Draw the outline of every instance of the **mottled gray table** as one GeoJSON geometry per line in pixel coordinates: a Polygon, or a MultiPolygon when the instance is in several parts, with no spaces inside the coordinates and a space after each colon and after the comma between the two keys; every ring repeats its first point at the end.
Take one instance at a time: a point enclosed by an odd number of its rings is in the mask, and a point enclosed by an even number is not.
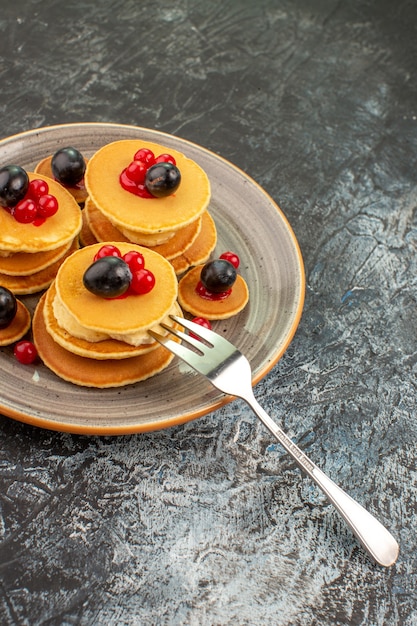
{"type": "Polygon", "coordinates": [[[6,625],[140,624],[243,625],[416,625],[416,426],[417,62],[417,6],[413,1],[265,0],[90,1],[16,0],[3,3],[0,19],[0,137],[60,122],[111,121],[158,129],[201,144],[241,167],[273,196],[292,224],[304,257],[307,280],[305,308],[300,327],[286,354],[255,390],[260,401],[323,469],[390,527],[402,546],[399,561],[389,570],[372,565],[338,516],[239,400],[187,425],[149,434],[112,438],[86,437],[40,430],[4,417],[0,421],[0,623],[6,625]]]}

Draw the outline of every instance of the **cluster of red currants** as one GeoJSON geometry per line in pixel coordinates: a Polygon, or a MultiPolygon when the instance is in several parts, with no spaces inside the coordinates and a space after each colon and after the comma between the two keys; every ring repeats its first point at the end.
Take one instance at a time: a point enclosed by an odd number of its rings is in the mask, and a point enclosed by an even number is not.
{"type": "Polygon", "coordinates": [[[39,179],[29,181],[29,177],[26,171],[22,167],[15,165],[8,165],[0,168],[0,206],[4,207],[19,223],[34,223],[39,226],[47,218],[55,214],[58,210],[58,202],[55,196],[49,193],[49,187],[46,181],[39,179]]]}
{"type": "Polygon", "coordinates": [[[124,189],[141,197],[147,198],[164,197],[175,192],[180,183],[181,177],[180,173],[177,167],[175,158],[169,154],[162,154],[156,157],[150,149],[142,148],[135,153],[132,161],[122,172],[120,176],[120,183],[124,189]]]}
{"type": "Polygon", "coordinates": [[[111,244],[106,244],[101,247],[94,257],[94,261],[84,274],[83,283],[87,290],[96,295],[107,298],[116,298],[131,295],[143,295],[150,292],[155,284],[155,276],[149,269],[145,268],[145,259],[139,251],[132,250],[123,255],[117,247],[111,244]]]}
{"type": "Polygon", "coordinates": [[[42,222],[49,217],[53,216],[58,210],[58,202],[55,196],[49,193],[49,187],[46,181],[39,179],[35,179],[30,182],[25,197],[9,210],[16,220],[21,223],[27,223],[42,222]]]}

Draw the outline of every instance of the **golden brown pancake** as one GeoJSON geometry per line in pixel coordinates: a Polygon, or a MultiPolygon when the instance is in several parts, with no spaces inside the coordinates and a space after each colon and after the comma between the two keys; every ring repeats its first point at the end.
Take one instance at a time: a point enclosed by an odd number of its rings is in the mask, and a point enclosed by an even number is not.
{"type": "Polygon", "coordinates": [[[87,358],[71,353],[55,342],[47,331],[43,312],[46,295],[45,293],[39,302],[34,314],[32,326],[33,328],[34,342],[40,357],[48,368],[61,378],[65,380],[81,386],[103,388],[123,386],[144,380],[158,373],[167,367],[173,358],[172,354],[161,346],[143,355],[119,360],[100,360],[87,358]]]}
{"type": "Polygon", "coordinates": [[[6,328],[0,329],[0,346],[10,345],[20,340],[29,330],[31,322],[31,317],[29,312],[25,305],[19,300],[17,300],[17,309],[16,314],[13,320],[6,328]]]}
{"type": "Polygon", "coordinates": [[[202,216],[198,218],[198,219],[184,227],[176,231],[175,235],[166,242],[154,247],[151,248],[169,260],[171,260],[181,255],[191,246],[198,236],[201,230],[202,224],[202,216]]]}
{"type": "Polygon", "coordinates": [[[79,237],[80,245],[83,246],[91,245],[99,242],[92,231],[91,231],[86,212],[84,207],[82,211],[82,228],[80,232],[79,237]]]}
{"type": "Polygon", "coordinates": [[[100,210],[118,229],[150,234],[161,233],[184,227],[197,219],[207,209],[210,198],[210,184],[206,174],[199,165],[176,150],[153,143],[140,140],[122,140],[108,144],[97,151],[89,161],[85,176],[85,182],[91,200],[100,210]],[[119,182],[120,174],[131,163],[136,152],[142,148],[149,148],[157,156],[163,153],[170,153],[176,160],[177,166],[181,173],[181,183],[176,192],[164,198],[142,198],[124,189],[119,182]]]}
{"type": "MultiPolygon", "coordinates": [[[[88,196],[85,186],[84,181],[82,181],[74,187],[65,186],[63,185],[66,190],[71,194],[79,205],[81,205],[84,203],[88,196]]],[[[50,155],[39,162],[35,168],[34,172],[48,177],[54,179],[54,176],[52,170],[51,163],[53,155],[50,155]]],[[[84,158],[85,162],[87,163],[89,159],[84,158]]]]}
{"type": "Polygon", "coordinates": [[[19,223],[7,210],[0,208],[0,250],[5,252],[20,253],[35,253],[53,250],[71,242],[80,232],[82,225],[81,210],[71,194],[58,183],[53,180],[41,175],[28,172],[29,180],[40,179],[47,181],[49,188],[49,193],[57,198],[59,206],[57,213],[47,219],[40,225],[19,223]]]}
{"type": "Polygon", "coordinates": [[[6,257],[0,257],[0,272],[9,276],[28,276],[37,273],[51,265],[63,257],[70,248],[73,242],[69,242],[65,245],[50,251],[34,253],[27,253],[21,252],[13,253],[6,257]]]}
{"type": "Polygon", "coordinates": [[[91,232],[98,242],[116,241],[129,242],[129,238],[122,233],[117,227],[113,225],[111,221],[106,217],[101,212],[94,204],[90,197],[86,201],[83,213],[87,222],[91,232]]]}
{"type": "Polygon", "coordinates": [[[148,247],[152,247],[168,241],[175,235],[175,231],[170,231],[166,233],[149,234],[135,233],[126,229],[122,233],[94,204],[89,197],[85,204],[85,214],[91,230],[98,241],[123,241],[135,243],[148,247]]]}
{"type": "Polygon", "coordinates": [[[189,248],[188,248],[179,256],[171,260],[171,262],[177,275],[180,275],[193,266],[200,265],[206,263],[215,248],[217,241],[217,233],[214,221],[210,214],[206,211],[203,215],[201,229],[197,237],[189,248]]]}
{"type": "MultiPolygon", "coordinates": [[[[53,311],[53,303],[56,293],[54,282],[47,291],[44,305],[44,320],[47,331],[51,335],[55,342],[64,348],[68,351],[88,358],[101,360],[108,359],[122,359],[142,355],[155,349],[159,344],[154,341],[137,346],[129,345],[124,342],[113,339],[107,339],[95,342],[91,342],[73,336],[61,327],[58,324],[53,311]]],[[[172,313],[182,317],[182,312],[177,304],[172,313]]],[[[165,335],[167,331],[157,325],[155,331],[165,335]]]]}
{"type": "MultiPolygon", "coordinates": [[[[201,230],[204,217],[208,214],[206,210],[202,216],[187,226],[176,231],[172,237],[165,243],[158,245],[142,244],[160,254],[170,261],[185,253],[193,244],[199,235],[201,230]]],[[[84,210],[91,231],[97,240],[102,242],[111,241],[130,241],[128,237],[115,227],[88,198],[84,210]]]]}
{"type": "Polygon", "coordinates": [[[58,272],[55,284],[59,300],[71,316],[84,328],[93,331],[106,333],[110,335],[135,333],[146,330],[163,320],[170,312],[177,298],[178,285],[175,273],[170,263],[160,255],[146,248],[129,243],[119,242],[108,242],[117,246],[122,254],[132,250],[136,250],[142,253],[145,259],[145,267],[153,273],[156,280],[154,288],[148,293],[143,295],[134,295],[123,298],[107,299],[90,293],[83,285],[83,276],[88,267],[93,263],[94,257],[103,244],[101,243],[88,246],[77,251],[64,261],[58,272]]]}
{"type": "Polygon", "coordinates": [[[190,270],[179,282],[178,300],[182,309],[190,313],[195,316],[200,316],[210,320],[226,319],[235,315],[241,311],[247,304],[249,297],[248,287],[244,279],[238,274],[229,296],[221,300],[211,300],[203,298],[196,292],[196,287],[200,279],[201,270],[203,266],[197,266],[190,270]]]}
{"type": "Polygon", "coordinates": [[[168,242],[174,236],[177,231],[173,230],[151,233],[143,233],[126,228],[121,228],[120,232],[121,232],[123,236],[134,243],[148,247],[152,247],[160,245],[168,242]]]}
{"type": "Polygon", "coordinates": [[[78,239],[77,237],[64,255],[46,268],[28,276],[11,276],[0,273],[0,284],[6,287],[16,295],[27,295],[36,293],[44,289],[48,288],[54,279],[59,268],[62,262],[78,248],[78,239]]]}

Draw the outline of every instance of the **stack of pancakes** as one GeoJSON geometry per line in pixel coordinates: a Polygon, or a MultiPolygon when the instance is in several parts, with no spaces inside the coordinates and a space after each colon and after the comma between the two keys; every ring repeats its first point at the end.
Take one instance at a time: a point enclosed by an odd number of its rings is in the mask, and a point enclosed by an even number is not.
{"type": "Polygon", "coordinates": [[[140,140],[122,140],[108,144],[96,152],[88,162],[85,177],[85,184],[88,194],[83,211],[84,225],[81,237],[83,244],[111,241],[135,243],[156,251],[170,261],[177,275],[185,272],[189,267],[205,262],[215,248],[217,235],[214,222],[207,209],[210,201],[210,184],[207,176],[199,165],[176,150],[153,143],[140,140]],[[172,155],[181,174],[181,183],[178,189],[172,194],[163,198],[142,198],[122,188],[119,180],[121,172],[131,163],[136,152],[143,148],[151,150],[155,156],[168,153],[172,155]]]}
{"type": "MultiPolygon", "coordinates": [[[[70,255],[62,263],[62,257],[55,259],[54,248],[45,247],[45,241],[39,249],[43,260],[54,259],[56,278],[39,301],[33,317],[33,338],[41,359],[56,374],[65,380],[82,386],[103,388],[121,386],[144,380],[163,370],[172,361],[173,355],[151,338],[147,331],[152,329],[162,334],[167,332],[160,324],[175,325],[170,318],[170,314],[183,315],[178,302],[178,277],[194,266],[198,274],[216,246],[217,236],[215,224],[208,211],[210,199],[210,184],[207,176],[199,165],[176,150],[141,140],[121,140],[106,145],[89,158],[83,183],[87,195],[81,212],[74,195],[57,183],[47,179],[53,195],[68,197],[78,217],[77,230],[83,248],[75,250],[69,233],[64,243],[64,221],[60,241],[70,255]],[[153,273],[156,279],[154,288],[148,294],[124,296],[110,299],[92,294],[84,285],[83,277],[103,243],[115,245],[123,255],[133,250],[139,251],[145,258],[145,267],[153,273]],[[135,153],[144,148],[151,150],[156,157],[163,153],[172,155],[181,174],[181,183],[174,193],[161,198],[143,198],[122,188],[120,176],[133,160],[135,153]]],[[[241,302],[244,295],[247,302],[247,289],[234,289],[240,296],[239,304],[234,295],[227,304],[210,303],[217,309],[210,319],[228,317],[243,306],[241,302]]],[[[181,283],[181,303],[184,309],[192,312],[192,299],[196,297],[193,286],[199,275],[194,275],[189,298],[181,283]]],[[[26,250],[21,240],[10,266],[24,268],[26,250]]],[[[50,157],[37,166],[37,176],[42,177],[40,169],[50,175],[50,157]]],[[[37,283],[35,291],[48,287],[53,277],[46,284],[37,283]]]]}
{"type": "Polygon", "coordinates": [[[40,356],[46,365],[60,377],[75,384],[100,388],[120,386],[143,380],[159,372],[167,366],[173,358],[171,354],[151,338],[147,331],[152,328],[161,333],[167,333],[159,324],[163,322],[174,326],[168,315],[172,314],[181,315],[181,311],[177,303],[178,285],[176,274],[172,266],[164,257],[149,249],[131,243],[111,242],[118,247],[122,255],[134,249],[144,255],[145,265],[155,276],[155,286],[149,293],[142,295],[131,295],[110,299],[95,295],[86,289],[83,282],[84,273],[89,268],[102,244],[95,244],[80,249],[67,258],[60,267],[54,282],[41,299],[35,311],[33,322],[34,341],[40,356]]]}
{"type": "Polygon", "coordinates": [[[35,293],[46,288],[51,284],[62,261],[70,254],[79,247],[78,236],[82,226],[82,219],[80,209],[73,196],[58,183],[53,180],[39,174],[28,172],[29,180],[40,179],[45,180],[49,187],[49,193],[55,196],[58,201],[58,212],[41,223],[20,223],[5,209],[0,209],[0,284],[19,296],[35,293]]]}

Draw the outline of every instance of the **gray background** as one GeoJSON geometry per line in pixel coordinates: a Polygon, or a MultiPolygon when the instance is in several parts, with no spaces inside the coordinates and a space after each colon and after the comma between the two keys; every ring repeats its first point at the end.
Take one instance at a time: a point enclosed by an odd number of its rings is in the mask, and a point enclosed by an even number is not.
{"type": "Polygon", "coordinates": [[[372,565],[335,512],[239,400],[190,424],[161,432],[116,438],[83,437],[44,431],[4,418],[0,418],[0,623],[7,625],[138,624],[416,625],[416,395],[417,91],[417,6],[413,1],[263,0],[91,1],[15,0],[3,4],[0,16],[0,137],[60,122],[103,121],[133,124],[161,130],[203,145],[242,168],[268,191],[285,212],[300,243],[306,267],[307,288],[304,312],[297,334],[284,357],[255,389],[259,400],[324,470],[387,524],[402,545],[400,559],[390,570],[372,565]]]}

